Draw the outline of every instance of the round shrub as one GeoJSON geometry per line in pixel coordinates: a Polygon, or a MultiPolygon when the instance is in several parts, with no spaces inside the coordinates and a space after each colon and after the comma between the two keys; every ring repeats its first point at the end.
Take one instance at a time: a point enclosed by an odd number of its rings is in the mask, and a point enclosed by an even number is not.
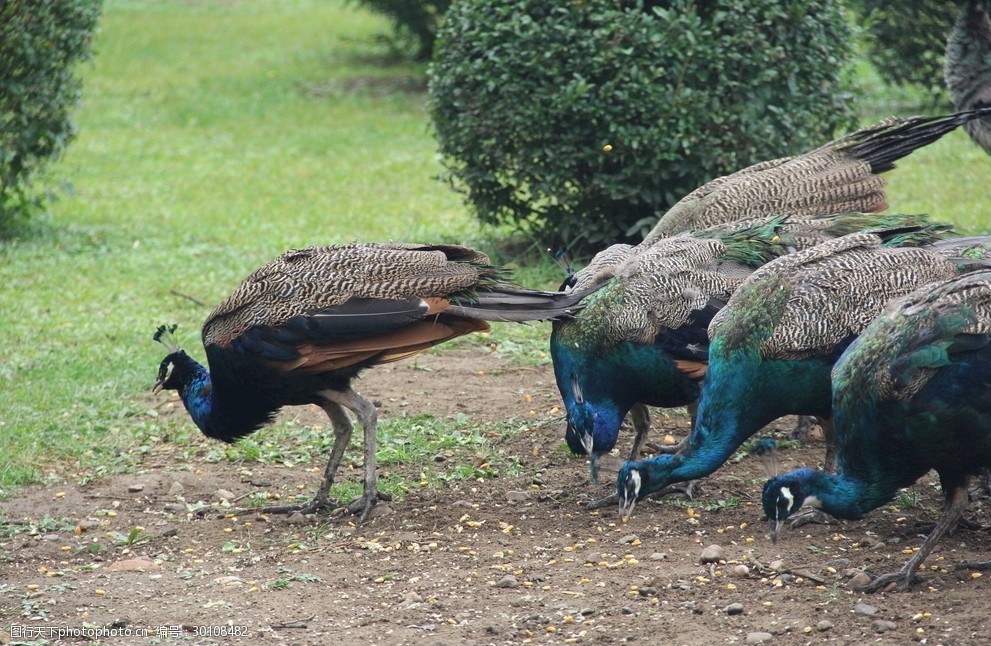
{"type": "Polygon", "coordinates": [[[27,203],[25,184],[45,163],[59,157],[75,133],[68,113],[80,98],[80,84],[73,74],[76,64],[90,56],[90,42],[99,18],[102,0],[4,0],[0,5],[0,222],[27,203]]]}
{"type": "Polygon", "coordinates": [[[707,180],[759,161],[800,151],[827,141],[836,129],[852,126],[852,115],[839,76],[851,48],[840,4],[824,0],[732,0],[645,2],[598,0],[547,2],[539,0],[457,0],[447,11],[430,71],[431,114],[449,180],[460,190],[483,223],[512,223],[536,234],[545,241],[592,249],[614,240],[638,238],[674,202],[707,180]]]}

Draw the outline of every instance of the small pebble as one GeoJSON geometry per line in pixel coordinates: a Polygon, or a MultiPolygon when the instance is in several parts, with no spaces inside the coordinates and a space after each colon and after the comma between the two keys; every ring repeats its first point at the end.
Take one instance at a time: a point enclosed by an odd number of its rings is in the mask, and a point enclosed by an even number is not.
{"type": "Polygon", "coordinates": [[[895,622],[884,620],[877,620],[873,622],[874,629],[879,633],[882,633],[893,630],[897,629],[897,625],[895,622]]]}
{"type": "Polygon", "coordinates": [[[725,560],[725,551],[720,545],[710,545],[703,550],[700,556],[700,564],[717,563],[720,561],[725,560]]]}
{"type": "Polygon", "coordinates": [[[594,614],[595,610],[591,608],[586,608],[580,609],[579,614],[583,616],[589,616],[594,614]]]}
{"type": "Polygon", "coordinates": [[[821,620],[815,626],[816,630],[820,632],[824,632],[828,631],[834,627],[834,625],[831,621],[827,620],[821,620]]]}
{"type": "Polygon", "coordinates": [[[623,537],[616,541],[617,544],[629,544],[637,540],[638,540],[638,536],[634,534],[630,534],[623,537]]]}
{"type": "Polygon", "coordinates": [[[877,612],[877,608],[871,605],[862,603],[859,603],[854,606],[854,613],[859,615],[866,616],[874,616],[877,612]]]}
{"type": "Polygon", "coordinates": [[[512,490],[506,492],[505,496],[508,502],[524,502],[529,500],[530,496],[528,492],[524,491],[518,491],[512,490]]]}
{"type": "Polygon", "coordinates": [[[289,515],[286,520],[287,523],[293,525],[302,525],[308,522],[304,515],[297,511],[289,515]]]}
{"type": "Polygon", "coordinates": [[[144,487],[144,485],[142,484],[136,483],[128,486],[128,491],[131,492],[139,492],[143,491],[144,487]]]}
{"type": "Polygon", "coordinates": [[[518,580],[515,576],[511,575],[506,575],[499,580],[495,585],[500,588],[516,588],[520,585],[518,580]]]}
{"type": "Polygon", "coordinates": [[[747,565],[739,564],[732,567],[729,571],[729,575],[733,577],[742,578],[748,576],[750,571],[747,565]]]}
{"type": "Polygon", "coordinates": [[[662,552],[655,552],[650,555],[650,559],[656,561],[664,560],[667,558],[667,554],[662,552]]]}
{"type": "Polygon", "coordinates": [[[179,532],[178,528],[174,527],[167,527],[161,531],[160,536],[165,538],[177,536],[179,532]]]}
{"type": "Polygon", "coordinates": [[[856,590],[864,587],[871,582],[871,576],[862,571],[856,574],[847,581],[847,589],[856,590]]]}
{"type": "Polygon", "coordinates": [[[170,487],[168,491],[168,495],[176,496],[180,495],[184,493],[184,487],[179,481],[174,481],[170,487]]]}
{"type": "Polygon", "coordinates": [[[769,567],[774,571],[778,572],[784,569],[784,564],[783,560],[774,560],[769,563],[769,567]]]}
{"type": "Polygon", "coordinates": [[[220,500],[231,500],[236,497],[234,493],[224,489],[217,489],[213,494],[213,498],[220,500]]]}
{"type": "Polygon", "coordinates": [[[635,614],[635,612],[632,608],[628,606],[624,606],[621,610],[622,614],[627,615],[631,615],[635,614]]]}
{"type": "Polygon", "coordinates": [[[722,610],[728,615],[739,615],[743,614],[744,610],[743,604],[739,603],[731,603],[722,610]]]}
{"type": "Polygon", "coordinates": [[[773,638],[773,634],[766,632],[752,632],[747,634],[746,643],[761,643],[769,641],[773,638]]]}
{"type": "Polygon", "coordinates": [[[422,597],[416,591],[412,591],[398,604],[400,608],[409,608],[418,604],[423,601],[422,597]]]}

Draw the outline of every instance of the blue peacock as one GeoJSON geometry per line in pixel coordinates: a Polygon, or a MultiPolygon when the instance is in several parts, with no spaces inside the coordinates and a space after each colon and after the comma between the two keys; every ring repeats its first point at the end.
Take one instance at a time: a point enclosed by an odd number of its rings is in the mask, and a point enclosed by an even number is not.
{"type": "Polygon", "coordinates": [[[938,473],[945,500],[944,511],[928,537],[900,570],[874,578],[865,590],[907,589],[915,579],[916,571],[942,537],[960,521],[968,502],[968,478],[991,465],[991,271],[982,270],[924,287],[901,299],[896,306],[874,320],[838,361],[832,375],[834,423],[838,466],[834,474],[804,468],[770,479],[763,488],[763,507],[771,523],[772,539],[776,539],[782,522],[804,505],[811,505],[839,518],[858,519],[894,498],[897,492],[933,469],[938,473]]]}
{"type": "Polygon", "coordinates": [[[309,503],[268,508],[268,513],[310,513],[334,506],[328,495],[353,430],[346,409],[353,412],[364,431],[364,494],[346,508],[364,521],[379,498],[375,472],[375,436],[377,416],[374,406],[351,388],[351,382],[366,368],[408,357],[452,338],[488,328],[486,321],[530,321],[574,314],[583,293],[540,292],[509,284],[505,270],[492,266],[484,253],[459,245],[372,244],[351,243],[288,251],[252,273],[205,321],[201,335],[210,371],[186,354],[174,339],[175,326],[161,326],[153,337],[167,346],[169,354],[162,360],[154,390],[176,389],[196,426],[207,436],[231,443],[270,422],[281,406],[316,404],[326,412],[334,430],[335,440],[318,491],[309,503]]]}
{"type": "Polygon", "coordinates": [[[662,455],[622,465],[617,481],[621,517],[629,517],[637,501],[672,484],[694,480],[712,474],[748,439],[767,424],[785,415],[814,415],[822,419],[827,445],[826,468],[832,465],[830,369],[845,349],[891,299],[901,296],[922,285],[987,265],[991,238],[962,238],[934,241],[946,227],[935,224],[918,230],[882,233],[888,240],[871,233],[851,234],[775,260],[752,273],[710,323],[708,368],[693,428],[683,448],[676,455],[662,455]],[[906,246],[928,243],[927,247],[906,246]]]}
{"type": "MultiPolygon", "coordinates": [[[[577,290],[614,282],[590,302],[591,309],[573,319],[555,324],[550,342],[557,384],[567,411],[566,439],[572,452],[590,455],[594,475],[596,457],[613,449],[623,419],[630,412],[636,433],[631,459],[636,457],[649,428],[648,404],[670,406],[692,405],[698,393],[698,379],[704,370],[707,339],[703,328],[729,292],[708,300],[702,310],[678,318],[665,314],[669,304],[656,301],[649,308],[635,311],[647,299],[626,297],[633,290],[653,290],[641,257],[668,237],[678,233],[744,219],[765,218],[786,213],[798,218],[854,211],[875,212],[886,208],[883,178],[877,175],[894,167],[894,162],[967,122],[991,112],[987,108],[942,116],[884,120],[802,155],[764,162],[715,180],[692,192],[667,212],[639,246],[615,245],[601,252],[568,282],[577,290]],[[649,327],[625,333],[606,321],[626,318],[651,321],[649,327]],[[665,327],[665,334],[656,340],[649,339],[649,330],[665,327]],[[657,382],[656,388],[643,382],[657,382]]],[[[734,264],[736,284],[756,265],[734,264]]],[[[675,304],[686,302],[679,291],[673,298],[675,304]]]]}

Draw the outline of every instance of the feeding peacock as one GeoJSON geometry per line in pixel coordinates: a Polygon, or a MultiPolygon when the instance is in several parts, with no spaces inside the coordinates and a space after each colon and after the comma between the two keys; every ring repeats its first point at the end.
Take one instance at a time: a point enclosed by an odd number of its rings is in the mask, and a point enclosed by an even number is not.
{"type": "Polygon", "coordinates": [[[806,503],[837,517],[855,520],[893,499],[900,489],[909,486],[933,468],[938,473],[945,500],[943,513],[928,537],[899,571],[877,577],[865,588],[870,592],[891,586],[906,590],[915,578],[915,572],[943,536],[959,522],[968,501],[968,477],[991,465],[991,296],[991,271],[982,270],[921,288],[873,321],[838,361],[833,372],[833,409],[837,454],[837,469],[835,475],[805,468],[770,479],[763,488],[763,507],[771,523],[771,539],[775,539],[783,521],[806,503]]]}
{"type": "MultiPolygon", "coordinates": [[[[959,110],[991,106],[991,21],[988,10],[988,0],[967,0],[948,38],[944,68],[944,78],[955,107],[959,110]]],[[[965,123],[965,129],[972,139],[986,151],[991,154],[991,116],[965,123]]]]}
{"type": "Polygon", "coordinates": [[[574,314],[582,293],[544,292],[520,288],[506,281],[506,271],[491,265],[483,253],[457,245],[377,244],[354,243],[289,251],[253,272],[206,320],[201,333],[210,372],[181,350],[172,335],[173,328],[160,327],[153,337],[167,345],[170,352],[161,363],[155,389],[176,389],[194,422],[206,436],[230,442],[247,435],[271,421],[281,406],[316,404],[328,414],[336,437],[319,489],[311,501],[301,506],[272,507],[266,511],[311,513],[330,506],[329,491],[353,430],[345,408],[353,412],[364,431],[364,494],[348,507],[364,521],[378,499],[375,472],[376,409],[351,388],[351,382],[367,367],[404,358],[455,337],[489,328],[485,321],[532,321],[574,314]]]}
{"type": "MultiPolygon", "coordinates": [[[[630,257],[622,269],[584,301],[586,308],[572,318],[554,321],[550,346],[557,384],[567,411],[566,439],[573,452],[589,454],[594,478],[597,458],[614,447],[622,420],[638,404],[666,407],[691,405],[698,397],[701,380],[706,371],[709,321],[751,271],[772,259],[848,233],[869,228],[913,229],[926,220],[921,216],[861,214],[842,214],[804,219],[776,217],[727,225],[657,241],[648,249],[630,257]]],[[[636,455],[646,433],[645,423],[638,426],[632,455],[636,455]]]]}
{"type": "MultiPolygon", "coordinates": [[[[876,212],[886,208],[883,179],[877,175],[894,167],[894,162],[967,122],[991,112],[987,109],[933,117],[889,118],[802,155],[760,163],[725,177],[717,178],[689,194],[668,211],[639,246],[613,245],[596,256],[591,263],[568,280],[578,290],[602,284],[641,262],[636,258],[672,234],[715,224],[787,214],[799,217],[855,211],[876,212]]],[[[592,353],[582,351],[581,345],[587,337],[589,345],[602,344],[592,339],[603,326],[594,321],[595,313],[586,313],[575,321],[556,324],[550,343],[558,384],[568,412],[568,443],[571,450],[583,455],[589,451],[584,447],[591,437],[593,456],[612,449],[622,418],[631,411],[638,440],[633,443],[636,452],[649,428],[648,400],[657,400],[660,395],[646,395],[644,401],[616,404],[611,401],[609,381],[615,378],[614,358],[604,355],[601,361],[592,353]],[[597,387],[606,389],[601,395],[607,416],[575,412],[575,389],[580,389],[585,403],[594,407],[597,387]],[[560,338],[569,335],[580,345],[571,352],[575,356],[566,367],[556,365],[563,359],[560,338]],[[597,418],[604,430],[595,431],[593,423],[597,418]]],[[[624,317],[621,303],[613,302],[609,317],[624,317]]],[[[623,369],[624,378],[617,386],[633,377],[629,370],[623,369]]],[[[705,342],[705,334],[695,334],[696,341],[705,342]]],[[[692,391],[691,387],[684,383],[676,389],[692,391]]],[[[626,392],[619,394],[620,399],[630,399],[626,392]]],[[[597,299],[611,299],[606,292],[597,299]]],[[[674,327],[684,326],[684,321],[676,321],[674,327]]],[[[635,338],[643,338],[644,332],[636,332],[635,338]]]]}
{"type": "Polygon", "coordinates": [[[814,415],[822,419],[827,443],[826,468],[832,465],[830,369],[843,351],[889,301],[927,283],[948,278],[988,263],[980,259],[991,247],[991,239],[964,238],[933,242],[944,226],[934,225],[914,232],[898,232],[882,247],[882,238],[868,233],[852,234],[773,261],[757,270],[741,285],[709,325],[709,363],[693,429],[681,451],[623,465],[617,480],[621,517],[629,517],[637,501],[672,484],[701,478],[717,470],[748,438],[769,423],[784,415],[814,415]],[[891,246],[930,243],[928,247],[891,246]]]}

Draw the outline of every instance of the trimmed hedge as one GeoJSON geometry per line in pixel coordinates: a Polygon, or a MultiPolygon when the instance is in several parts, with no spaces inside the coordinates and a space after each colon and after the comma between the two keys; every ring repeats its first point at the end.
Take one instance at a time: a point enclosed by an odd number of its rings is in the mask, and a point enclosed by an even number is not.
{"type": "Polygon", "coordinates": [[[596,249],[606,242],[638,239],[673,202],[709,179],[757,162],[808,149],[853,126],[853,115],[840,74],[850,55],[850,34],[840,4],[826,0],[732,0],[645,2],[590,0],[551,3],[538,0],[458,0],[447,11],[430,71],[431,114],[449,179],[485,223],[508,223],[538,235],[544,242],[596,249]]]}
{"type": "Polygon", "coordinates": [[[27,182],[48,163],[59,157],[76,133],[68,113],[80,100],[80,82],[73,76],[76,63],[89,58],[91,38],[99,19],[103,0],[6,0],[0,4],[0,222],[36,202],[27,195],[27,182]]]}

